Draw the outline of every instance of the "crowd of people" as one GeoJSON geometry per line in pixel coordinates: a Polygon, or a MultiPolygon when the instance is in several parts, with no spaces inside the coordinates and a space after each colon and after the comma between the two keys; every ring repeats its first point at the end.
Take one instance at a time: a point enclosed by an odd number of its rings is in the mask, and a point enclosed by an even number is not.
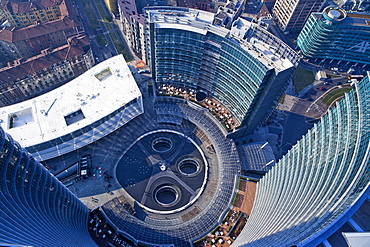
{"type": "Polygon", "coordinates": [[[232,115],[229,110],[213,98],[207,97],[204,99],[199,101],[196,97],[197,92],[196,90],[174,85],[168,84],[160,84],[157,89],[157,95],[164,95],[184,98],[192,101],[196,102],[209,110],[225,127],[229,132],[239,126],[238,122],[236,120],[232,115]]]}

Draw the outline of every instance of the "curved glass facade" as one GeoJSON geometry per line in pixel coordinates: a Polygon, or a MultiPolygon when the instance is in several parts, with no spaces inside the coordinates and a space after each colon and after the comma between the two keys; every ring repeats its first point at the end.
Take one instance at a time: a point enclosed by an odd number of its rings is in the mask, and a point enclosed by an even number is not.
{"type": "Polygon", "coordinates": [[[213,33],[209,32],[205,35],[189,31],[175,29],[161,28],[156,30],[155,56],[156,64],[156,83],[169,83],[196,89],[200,88],[207,91],[211,97],[218,99],[221,103],[229,109],[234,109],[233,114],[241,121],[254,102],[260,87],[268,71],[258,60],[254,58],[238,45],[234,43],[230,40],[213,33]]]}
{"type": "Polygon", "coordinates": [[[252,129],[265,118],[278,101],[294,68],[292,64],[289,68],[277,69],[261,59],[262,56],[253,54],[242,44],[247,41],[234,38],[227,29],[212,25],[212,20],[208,23],[196,18],[192,19],[192,12],[198,13],[198,17],[205,13],[198,11],[181,8],[147,8],[146,18],[147,24],[146,30],[148,58],[152,73],[157,85],[168,84],[190,88],[196,90],[206,91],[209,96],[215,99],[228,109],[241,125],[245,125],[252,129]]]}
{"type": "Polygon", "coordinates": [[[257,186],[256,198],[251,214],[243,231],[235,243],[235,246],[316,246],[343,224],[343,219],[348,219],[367,196],[365,192],[369,185],[370,177],[370,105],[369,92],[370,84],[369,75],[359,83],[332,109],[269,171],[260,181],[257,186]]]}
{"type": "Polygon", "coordinates": [[[333,59],[351,62],[370,64],[370,34],[369,36],[370,27],[368,24],[370,20],[370,15],[360,14],[350,14],[339,8],[335,7],[328,7],[321,13],[312,13],[297,39],[297,44],[305,56],[310,58],[333,59]]]}
{"type": "Polygon", "coordinates": [[[87,223],[89,211],[87,207],[41,165],[25,150],[7,134],[0,128],[0,188],[0,243],[37,246],[96,246],[95,242],[91,239],[87,230],[87,223]]]}

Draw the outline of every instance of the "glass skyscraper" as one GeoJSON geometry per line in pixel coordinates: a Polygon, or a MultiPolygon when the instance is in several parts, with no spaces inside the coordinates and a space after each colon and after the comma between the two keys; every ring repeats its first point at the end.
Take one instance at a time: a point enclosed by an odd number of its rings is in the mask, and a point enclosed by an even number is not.
{"type": "Polygon", "coordinates": [[[97,246],[90,236],[87,229],[89,210],[83,203],[53,176],[24,149],[0,128],[0,213],[0,242],[1,246],[11,244],[33,246],[82,246],[90,247],[97,246]]]}
{"type": "Polygon", "coordinates": [[[370,169],[370,74],[359,83],[332,109],[263,177],[257,185],[256,197],[252,211],[244,229],[233,246],[316,246],[332,234],[349,219],[367,197],[369,193],[370,169]]]}
{"type": "MultiPolygon", "coordinates": [[[[354,84],[353,89],[340,101],[258,182],[253,208],[244,229],[231,246],[317,246],[345,223],[369,196],[370,166],[370,72],[361,82],[354,84]]],[[[183,8],[146,8],[146,40],[149,63],[156,84],[169,84],[181,86],[206,93],[227,107],[247,130],[253,131],[259,122],[267,116],[282,92],[294,69],[294,65],[283,53],[273,52],[280,48],[269,43],[269,49],[263,49],[262,41],[255,38],[246,38],[248,33],[260,31],[245,28],[242,22],[235,22],[231,30],[213,25],[211,13],[183,8]]],[[[24,149],[0,128],[0,245],[63,246],[93,247],[97,246],[88,233],[88,221],[89,209],[72,193],[53,176],[24,149]]],[[[209,167],[215,168],[208,185],[210,189],[202,208],[197,206],[173,218],[158,217],[140,212],[138,219],[130,213],[133,208],[124,197],[116,197],[102,205],[103,213],[114,229],[123,236],[125,232],[138,243],[172,246],[185,246],[205,235],[220,223],[232,203],[230,199],[236,189],[240,163],[233,140],[226,137],[226,132],[219,132],[219,126],[211,114],[206,114],[194,104],[190,105],[163,98],[163,102],[157,98],[157,114],[188,121],[189,129],[209,151],[211,163],[209,167]]],[[[146,127],[155,129],[155,121],[147,116],[138,121],[133,130],[146,127]],[[154,125],[140,126],[147,121],[154,125]]],[[[181,129],[181,125],[170,123],[171,128],[181,129]]],[[[330,14],[338,19],[342,17],[335,11],[330,14]]],[[[128,128],[124,134],[133,132],[128,128]]]]}
{"type": "Polygon", "coordinates": [[[298,37],[297,44],[305,56],[309,58],[315,58],[332,60],[333,59],[342,61],[346,63],[350,62],[364,64],[370,64],[370,24],[370,15],[363,13],[349,13],[337,7],[326,7],[322,13],[312,13],[298,37]]]}
{"type": "Polygon", "coordinates": [[[208,96],[215,99],[228,109],[242,126],[247,127],[247,132],[253,131],[258,124],[266,118],[272,109],[278,102],[294,70],[293,64],[285,58],[280,58],[270,51],[261,46],[256,38],[254,43],[244,39],[243,27],[239,30],[242,35],[238,36],[236,31],[231,33],[228,29],[213,24],[214,14],[207,12],[184,8],[164,7],[146,8],[146,39],[148,59],[156,85],[167,84],[182,86],[195,90],[206,92],[208,96]]]}

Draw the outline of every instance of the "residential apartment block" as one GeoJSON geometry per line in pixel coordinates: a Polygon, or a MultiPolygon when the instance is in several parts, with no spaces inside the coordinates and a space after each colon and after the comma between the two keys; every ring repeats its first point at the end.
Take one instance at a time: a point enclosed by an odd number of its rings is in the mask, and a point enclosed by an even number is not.
{"type": "Polygon", "coordinates": [[[22,58],[8,63],[8,66],[0,69],[0,107],[12,104],[26,100],[51,90],[52,89],[59,86],[83,73],[92,67],[95,63],[93,55],[88,38],[85,36],[79,36],[77,37],[69,38],[66,45],[60,46],[54,49],[46,49],[41,51],[41,54],[27,59],[22,58]]]}
{"type": "Polygon", "coordinates": [[[65,10],[65,0],[46,0],[26,1],[10,0],[0,1],[0,19],[3,21],[7,21],[9,26],[12,26],[20,28],[25,27],[32,25],[36,23],[43,23],[57,19],[64,14],[65,10]]]}
{"type": "Polygon", "coordinates": [[[61,17],[63,18],[38,25],[38,24],[19,29],[14,27],[5,27],[0,30],[0,56],[6,57],[9,61],[21,58],[29,58],[38,54],[45,49],[52,49],[67,44],[67,38],[85,33],[82,25],[69,17],[61,17]]]}
{"type": "Polygon", "coordinates": [[[212,0],[178,0],[177,2],[177,6],[180,7],[187,7],[202,10],[207,11],[211,11],[212,0]]]}
{"type": "Polygon", "coordinates": [[[0,10],[4,19],[4,24],[0,31],[0,62],[4,63],[21,58],[29,58],[38,54],[43,50],[49,48],[53,49],[66,44],[69,37],[82,34],[84,30],[82,25],[77,18],[70,0],[42,0],[22,2],[15,0],[9,0],[7,1],[2,1],[0,5],[0,10]],[[27,24],[20,25],[19,22],[13,21],[18,12],[28,16],[35,15],[33,11],[43,11],[50,12],[49,9],[53,9],[55,13],[53,18],[45,18],[41,20],[23,17],[19,18],[27,24]]]}
{"type": "Polygon", "coordinates": [[[132,50],[136,53],[136,55],[145,60],[145,56],[144,33],[144,23],[145,19],[143,14],[138,14],[137,8],[134,0],[128,0],[124,1],[118,1],[118,9],[120,17],[120,21],[122,22],[122,30],[123,34],[132,50]]]}
{"type": "Polygon", "coordinates": [[[273,15],[282,31],[288,32],[293,35],[298,35],[299,31],[300,32],[309,16],[312,12],[316,12],[320,11],[326,2],[326,0],[277,0],[273,8],[273,15]]]}

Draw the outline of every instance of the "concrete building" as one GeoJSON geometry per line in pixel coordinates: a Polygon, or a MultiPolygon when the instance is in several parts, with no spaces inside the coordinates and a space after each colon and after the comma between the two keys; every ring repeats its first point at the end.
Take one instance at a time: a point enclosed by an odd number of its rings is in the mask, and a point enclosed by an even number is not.
{"type": "Polygon", "coordinates": [[[118,55],[95,66],[73,80],[54,90],[27,101],[1,108],[0,120],[2,118],[1,127],[9,133],[39,161],[54,158],[78,149],[87,145],[113,132],[143,112],[142,97],[139,89],[122,55],[118,55]]]}
{"type": "Polygon", "coordinates": [[[6,0],[0,2],[0,18],[4,20],[8,21],[9,25],[15,27],[21,28],[38,23],[43,23],[55,20],[65,13],[63,13],[65,9],[65,0],[59,0],[55,1],[51,0],[22,1],[12,0],[6,0]]]}
{"type": "Polygon", "coordinates": [[[177,6],[180,7],[185,7],[197,9],[207,11],[211,11],[212,0],[178,0],[177,2],[177,6]]]}
{"type": "Polygon", "coordinates": [[[299,33],[303,27],[311,13],[320,11],[326,3],[326,0],[295,0],[291,1],[283,0],[277,0],[273,8],[273,15],[278,24],[282,31],[288,32],[294,36],[299,34],[299,33]]]}
{"type": "MultiPolygon", "coordinates": [[[[33,2],[19,2],[12,0],[6,6],[11,6],[11,3],[16,2],[27,9],[21,11],[27,11],[33,6],[40,4],[50,5],[59,3],[57,18],[52,19],[48,19],[44,22],[39,21],[35,21],[26,26],[26,27],[13,25],[8,24],[1,27],[0,32],[0,61],[3,67],[8,62],[22,58],[29,58],[40,54],[42,50],[49,49],[49,48],[53,49],[59,46],[66,45],[69,37],[83,34],[84,30],[82,25],[79,21],[73,9],[72,3],[68,0],[59,1],[41,0],[33,2]],[[28,10],[24,5],[25,3],[28,7],[28,10]]],[[[8,2],[3,0],[2,4],[6,4],[8,2]]]]}
{"type": "Polygon", "coordinates": [[[268,30],[270,25],[273,23],[273,19],[271,14],[269,10],[267,8],[265,4],[263,4],[260,10],[257,15],[253,20],[253,21],[257,23],[261,26],[268,30]]]}
{"type": "Polygon", "coordinates": [[[232,24],[241,14],[244,10],[244,0],[228,0],[224,6],[219,6],[217,10],[216,9],[216,14],[214,18],[214,24],[220,26],[230,29],[232,24]]]}
{"type": "Polygon", "coordinates": [[[0,170],[3,175],[0,179],[0,241],[2,246],[71,246],[92,247],[97,246],[90,236],[87,229],[89,209],[72,193],[53,176],[9,135],[0,128],[0,143],[1,148],[0,163],[0,170]]]}
{"type": "Polygon", "coordinates": [[[212,12],[216,13],[220,6],[224,6],[222,7],[226,6],[226,5],[228,1],[229,0],[212,0],[212,2],[211,6],[212,12]]]}
{"type": "Polygon", "coordinates": [[[64,17],[60,19],[39,25],[32,25],[25,28],[18,29],[14,27],[5,27],[0,30],[0,55],[7,58],[8,62],[14,60],[21,58],[29,58],[34,56],[40,54],[42,50],[50,48],[52,49],[67,44],[67,39],[70,37],[83,34],[84,30],[81,24],[68,17],[64,17]]]}
{"type": "Polygon", "coordinates": [[[120,16],[120,20],[122,23],[122,31],[128,43],[131,48],[136,54],[136,55],[145,60],[145,56],[144,33],[144,23],[145,19],[143,14],[138,14],[135,1],[133,0],[129,0],[125,1],[118,1],[118,11],[120,16]]]}
{"type": "Polygon", "coordinates": [[[19,59],[8,63],[8,66],[0,69],[0,107],[20,102],[29,99],[53,89],[67,82],[83,73],[92,67],[95,63],[93,55],[88,38],[85,36],[78,36],[68,39],[68,44],[54,49],[46,49],[42,51],[40,55],[35,56],[28,59],[19,59]]]}
{"type": "MultiPolygon", "coordinates": [[[[154,6],[166,6],[170,5],[171,1],[163,0],[135,0],[137,8],[138,8],[138,12],[141,14],[143,14],[143,10],[145,7],[154,6]]],[[[175,0],[174,2],[176,2],[175,0]]]]}
{"type": "Polygon", "coordinates": [[[309,58],[326,60],[335,64],[340,63],[343,65],[356,64],[366,65],[370,64],[370,38],[369,34],[370,28],[369,24],[370,20],[370,15],[363,13],[349,13],[337,7],[326,7],[322,13],[313,13],[310,17],[297,39],[297,44],[303,55],[309,58]]]}
{"type": "MultiPolygon", "coordinates": [[[[242,232],[232,246],[317,246],[328,238],[348,221],[352,221],[355,229],[359,229],[351,218],[364,202],[368,202],[370,190],[369,183],[370,159],[369,130],[370,123],[369,114],[369,103],[370,73],[360,82],[355,84],[353,89],[312,128],[257,184],[256,198],[249,218],[242,232]]],[[[328,242],[319,246],[328,246],[328,242]]]]}
{"type": "Polygon", "coordinates": [[[276,0],[262,0],[261,2],[265,5],[269,12],[272,12],[272,10],[275,4],[276,0]]]}
{"type": "MultiPolygon", "coordinates": [[[[211,98],[215,99],[222,105],[231,112],[237,123],[234,127],[243,126],[238,133],[242,135],[254,130],[258,124],[264,121],[279,100],[294,70],[294,64],[285,56],[279,55],[272,47],[256,37],[247,36],[252,26],[250,22],[240,20],[236,22],[231,31],[225,28],[214,25],[214,14],[207,12],[184,8],[164,8],[146,8],[147,31],[146,35],[147,53],[147,60],[157,87],[166,84],[181,86],[194,90],[198,93],[202,92],[211,98]]],[[[282,41],[280,46],[285,46],[282,41]]]]}

